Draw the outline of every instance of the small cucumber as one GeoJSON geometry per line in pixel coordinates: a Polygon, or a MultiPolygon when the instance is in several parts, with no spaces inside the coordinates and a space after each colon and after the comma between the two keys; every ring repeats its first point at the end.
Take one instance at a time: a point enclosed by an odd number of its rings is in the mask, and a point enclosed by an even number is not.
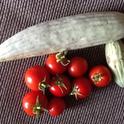
{"type": "Polygon", "coordinates": [[[115,83],[116,81],[117,85],[124,88],[124,42],[120,40],[121,41],[112,41],[106,44],[105,49],[105,53],[107,62],[112,71],[113,71],[114,75],[115,83]]]}

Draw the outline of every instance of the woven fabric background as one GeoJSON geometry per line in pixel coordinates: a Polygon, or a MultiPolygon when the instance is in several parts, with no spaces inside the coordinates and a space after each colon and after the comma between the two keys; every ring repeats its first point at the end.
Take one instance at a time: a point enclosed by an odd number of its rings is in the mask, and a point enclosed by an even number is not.
{"type": "MultiPolygon", "coordinates": [[[[35,57],[28,59],[24,59],[15,61],[7,62],[0,63],[0,124],[124,124],[124,89],[120,88],[113,82],[109,87],[101,89],[94,89],[93,93],[87,100],[83,101],[72,101],[72,107],[64,111],[62,115],[56,118],[51,117],[46,113],[39,118],[40,119],[32,118],[28,117],[23,111],[21,105],[21,100],[25,93],[29,91],[24,84],[23,78],[23,74],[27,68],[33,65],[38,64],[43,64],[47,56],[43,56],[39,57],[35,57]]],[[[8,38],[20,31],[28,27],[47,20],[51,20],[65,16],[74,15],[76,14],[97,11],[117,11],[124,12],[124,0],[0,0],[0,43],[4,42],[8,38]]],[[[79,55],[86,57],[88,61],[90,66],[101,63],[102,64],[106,64],[104,54],[104,45],[100,46],[81,50],[71,51],[69,52],[69,56],[79,55]]]]}

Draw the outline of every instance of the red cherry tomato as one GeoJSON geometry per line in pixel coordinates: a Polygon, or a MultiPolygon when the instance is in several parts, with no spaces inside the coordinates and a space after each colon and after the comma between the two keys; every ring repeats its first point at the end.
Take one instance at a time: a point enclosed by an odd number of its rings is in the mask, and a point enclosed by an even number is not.
{"type": "Polygon", "coordinates": [[[44,84],[49,83],[49,74],[45,68],[45,67],[37,65],[35,66],[34,66],[28,69],[25,74],[25,80],[26,84],[28,87],[29,88],[36,91],[41,90],[43,90],[44,87],[41,85],[44,84]]]}
{"type": "Polygon", "coordinates": [[[89,76],[95,86],[96,85],[98,87],[104,87],[108,85],[109,85],[109,84],[111,81],[111,74],[108,68],[102,65],[98,65],[98,66],[93,67],[90,72],[89,75],[89,76]]]}
{"type": "MultiPolygon", "coordinates": [[[[53,54],[49,55],[45,63],[46,66],[49,72],[53,74],[61,74],[67,70],[68,60],[66,58],[62,59],[58,58],[57,57],[58,54],[53,54]]],[[[63,56],[65,57],[64,54],[63,56]]]]}
{"type": "Polygon", "coordinates": [[[91,94],[92,88],[91,81],[89,79],[82,77],[80,78],[78,78],[73,81],[74,85],[73,92],[72,90],[71,95],[75,95],[75,97],[78,101],[78,99],[83,99],[87,97],[91,94]]]}
{"type": "Polygon", "coordinates": [[[52,78],[54,79],[50,82],[50,86],[49,91],[55,96],[61,97],[65,96],[69,94],[71,90],[71,85],[69,80],[66,76],[60,75],[62,76],[57,77],[59,76],[52,78]]]}
{"type": "Polygon", "coordinates": [[[48,110],[50,115],[55,117],[56,116],[60,115],[64,110],[66,107],[65,101],[61,98],[52,98],[50,102],[49,101],[48,110]]]}
{"type": "Polygon", "coordinates": [[[75,77],[80,77],[87,71],[88,67],[88,65],[86,59],[85,59],[81,57],[76,57],[72,58],[68,67],[68,74],[69,72],[70,76],[75,77]]]}
{"type": "Polygon", "coordinates": [[[33,116],[37,115],[37,116],[41,114],[44,110],[45,109],[47,109],[47,103],[48,105],[47,98],[44,94],[43,96],[43,93],[39,91],[40,92],[33,91],[28,93],[23,97],[22,105],[23,109],[28,115],[33,116]]]}

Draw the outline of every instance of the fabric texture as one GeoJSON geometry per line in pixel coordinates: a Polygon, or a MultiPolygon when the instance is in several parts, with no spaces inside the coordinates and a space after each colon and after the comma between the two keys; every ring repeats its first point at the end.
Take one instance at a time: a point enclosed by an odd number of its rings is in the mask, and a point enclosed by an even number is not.
{"type": "MultiPolygon", "coordinates": [[[[34,57],[32,58],[13,61],[0,63],[0,123],[3,124],[124,124],[124,89],[120,88],[113,82],[109,87],[100,89],[94,89],[92,94],[87,100],[77,101],[72,100],[72,107],[65,110],[63,114],[55,118],[51,117],[48,113],[44,113],[40,118],[33,118],[29,117],[23,112],[22,108],[22,104],[21,100],[25,93],[30,90],[25,86],[24,81],[24,73],[27,68],[36,64],[43,65],[47,55],[46,56],[34,57]]],[[[0,43],[4,42],[7,39],[18,32],[28,27],[48,20],[52,20],[58,18],[66,16],[79,14],[88,12],[105,11],[115,11],[124,12],[124,0],[0,0],[0,43]]],[[[69,52],[69,58],[76,55],[83,56],[88,60],[90,67],[97,64],[106,64],[105,56],[104,51],[104,45],[95,47],[77,50],[69,52]]]]}

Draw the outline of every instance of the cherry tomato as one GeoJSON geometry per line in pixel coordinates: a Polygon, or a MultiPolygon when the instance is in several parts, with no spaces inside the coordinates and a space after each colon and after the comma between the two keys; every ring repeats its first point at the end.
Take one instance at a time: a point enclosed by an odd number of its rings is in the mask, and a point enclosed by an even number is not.
{"type": "Polygon", "coordinates": [[[48,105],[47,98],[43,93],[39,91],[40,92],[36,91],[32,91],[28,93],[23,97],[22,105],[23,109],[27,114],[31,116],[35,116],[36,115],[37,116],[41,114],[44,110],[45,109],[47,109],[47,103],[48,105]]]}
{"type": "Polygon", "coordinates": [[[93,67],[90,72],[89,75],[89,76],[95,86],[96,85],[98,87],[104,87],[108,85],[109,85],[109,84],[111,81],[111,73],[108,68],[102,65],[98,65],[98,66],[93,67]]]}
{"type": "Polygon", "coordinates": [[[68,74],[69,72],[70,76],[75,77],[80,77],[87,71],[88,67],[88,63],[87,63],[86,59],[85,59],[82,57],[73,57],[70,62],[69,66],[68,67],[68,74]]]}
{"type": "Polygon", "coordinates": [[[49,55],[45,63],[46,66],[49,72],[53,74],[61,74],[67,70],[67,66],[69,62],[65,57],[65,55],[61,55],[60,53],[60,57],[56,57],[58,56],[57,55],[59,56],[59,52],[58,54],[54,54],[49,55]]]}
{"type": "Polygon", "coordinates": [[[74,86],[72,91],[71,94],[71,95],[75,95],[75,97],[78,101],[78,99],[83,99],[87,97],[91,94],[92,88],[91,81],[89,79],[82,77],[78,78],[73,81],[74,86]]]}
{"type": "Polygon", "coordinates": [[[35,66],[34,66],[28,69],[25,74],[25,80],[26,84],[28,87],[29,88],[36,91],[41,90],[47,86],[43,84],[49,83],[49,74],[45,68],[45,67],[37,65],[35,66]]]}
{"type": "Polygon", "coordinates": [[[56,116],[60,115],[64,110],[66,107],[65,101],[61,98],[52,98],[50,102],[49,101],[48,110],[50,115],[55,117],[56,116]]]}
{"type": "Polygon", "coordinates": [[[69,94],[71,90],[71,85],[69,80],[66,76],[62,75],[61,76],[53,77],[52,81],[50,82],[50,86],[49,91],[55,96],[61,97],[65,96],[69,94]]]}

